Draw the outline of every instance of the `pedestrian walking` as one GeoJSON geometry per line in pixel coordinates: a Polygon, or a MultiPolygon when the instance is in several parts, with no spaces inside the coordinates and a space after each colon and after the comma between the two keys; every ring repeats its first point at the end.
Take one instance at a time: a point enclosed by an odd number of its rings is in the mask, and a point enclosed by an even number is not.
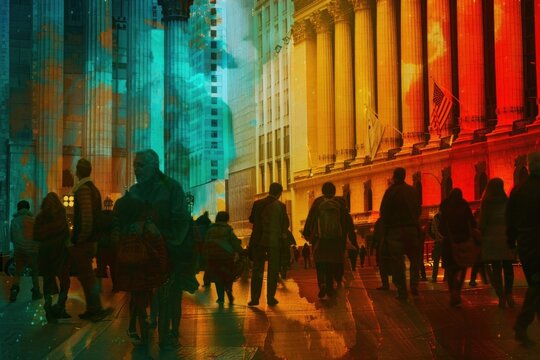
{"type": "Polygon", "coordinates": [[[38,263],[39,273],[43,278],[43,289],[45,301],[44,307],[46,318],[49,323],[55,322],[59,319],[72,317],[66,311],[66,303],[70,286],[70,260],[68,247],[71,247],[69,226],[67,221],[66,212],[64,207],[56,193],[52,192],[46,195],[41,204],[40,210],[36,217],[34,228],[34,239],[39,243],[38,256],[38,263]],[[57,303],[53,305],[53,296],[58,294],[57,303]]]}
{"type": "Polygon", "coordinates": [[[269,195],[265,198],[255,201],[253,205],[249,219],[253,226],[253,228],[249,244],[251,256],[253,260],[253,266],[251,284],[251,299],[248,303],[248,306],[258,306],[261,293],[265,261],[268,260],[267,279],[267,304],[271,306],[278,304],[278,300],[275,297],[279,273],[280,259],[280,247],[282,242],[287,236],[287,230],[289,226],[289,221],[286,209],[285,204],[278,200],[282,193],[283,189],[280,183],[271,183],[269,190],[269,195]]]}
{"type": "MultiPolygon", "coordinates": [[[[359,254],[361,268],[365,267],[364,266],[365,260],[367,253],[367,251],[364,245],[361,245],[358,251],[358,256],[359,254]]],[[[353,270],[355,270],[355,267],[353,267],[353,270]]]]}
{"type": "Polygon", "coordinates": [[[240,259],[240,255],[243,250],[241,246],[241,242],[235,234],[232,228],[228,223],[229,219],[229,214],[224,211],[220,211],[216,216],[215,223],[210,225],[205,238],[205,244],[207,263],[207,269],[205,273],[209,281],[215,283],[217,295],[217,303],[224,304],[224,296],[226,293],[230,305],[234,302],[233,290],[232,286],[237,277],[236,268],[237,263],[240,259]]]}
{"type": "Polygon", "coordinates": [[[433,263],[432,272],[432,277],[431,281],[435,283],[437,280],[442,252],[443,237],[440,231],[439,232],[441,214],[439,210],[434,216],[431,222],[430,227],[430,236],[434,242],[432,253],[432,259],[433,263]]]}
{"type": "Polygon", "coordinates": [[[540,152],[536,151],[528,154],[528,162],[530,174],[526,181],[512,190],[507,204],[507,231],[509,244],[511,248],[517,247],[519,256],[528,286],[521,309],[514,325],[515,339],[525,345],[530,345],[534,343],[527,335],[528,328],[540,312],[540,260],[540,221],[540,152]]]}
{"type": "Polygon", "coordinates": [[[128,192],[117,201],[114,207],[114,225],[113,238],[118,250],[117,261],[117,266],[113,280],[115,290],[128,292],[130,296],[129,309],[129,319],[127,335],[134,344],[148,345],[149,331],[146,308],[150,305],[153,291],[165,282],[167,274],[167,258],[164,240],[152,219],[151,214],[152,208],[145,203],[141,199],[135,198],[128,192]]]}
{"type": "Polygon", "coordinates": [[[97,238],[98,232],[97,219],[99,218],[102,208],[101,194],[90,178],[92,168],[91,163],[82,157],[77,163],[76,168],[76,175],[79,180],[73,189],[74,199],[74,216],[73,229],[71,240],[73,245],[70,249],[71,253],[72,264],[78,279],[82,286],[84,293],[86,304],[86,311],[78,316],[81,318],[92,321],[100,321],[112,312],[112,309],[103,309],[100,297],[100,290],[92,264],[97,250],[97,238]]]}
{"type": "Polygon", "coordinates": [[[310,247],[308,243],[304,243],[304,244],[302,248],[302,255],[304,262],[304,268],[306,269],[311,268],[311,251],[310,247]]]}
{"type": "Polygon", "coordinates": [[[469,205],[463,198],[462,191],[458,188],[454,188],[440,206],[441,217],[440,224],[440,230],[443,236],[443,244],[442,259],[450,294],[450,305],[453,307],[461,306],[461,291],[467,269],[456,261],[453,246],[455,244],[464,243],[471,239],[473,228],[477,225],[469,205]]]}
{"type": "Polygon", "coordinates": [[[292,246],[296,244],[296,241],[291,231],[287,229],[287,233],[285,238],[283,238],[280,247],[280,268],[279,273],[281,280],[285,280],[287,276],[287,272],[291,265],[291,260],[293,259],[291,256],[292,246]]]}
{"type": "Polygon", "coordinates": [[[385,232],[383,223],[381,218],[378,218],[374,225],[373,232],[373,248],[376,249],[376,260],[379,270],[379,274],[381,281],[381,286],[376,289],[385,291],[390,289],[389,284],[389,277],[391,274],[391,259],[388,250],[388,246],[385,244],[384,233],[385,232]]]}
{"type": "Polygon", "coordinates": [[[39,243],[34,240],[33,232],[34,222],[34,217],[30,209],[29,201],[23,200],[18,202],[17,207],[17,211],[13,216],[10,229],[11,240],[14,249],[15,273],[13,277],[9,300],[11,302],[15,302],[20,289],[20,278],[25,269],[29,268],[31,272],[32,282],[33,286],[31,290],[32,294],[32,300],[38,300],[42,298],[39,281],[37,264],[38,250],[39,243]]]}
{"type": "Polygon", "coordinates": [[[397,298],[402,301],[407,299],[408,295],[406,283],[404,255],[407,255],[410,263],[410,291],[412,295],[418,295],[418,281],[422,250],[418,232],[419,228],[419,221],[421,206],[416,189],[405,182],[406,172],[404,168],[396,168],[393,173],[392,183],[386,191],[383,197],[380,208],[380,217],[385,230],[385,235],[383,244],[387,249],[388,253],[391,258],[392,268],[391,267],[392,279],[398,290],[398,294],[397,298]]]}
{"type": "Polygon", "coordinates": [[[167,260],[169,258],[168,279],[157,291],[157,295],[159,346],[163,348],[178,347],[182,303],[182,292],[186,290],[191,291],[198,286],[194,277],[193,248],[187,245],[191,243],[190,230],[192,221],[182,186],[177,181],[159,171],[159,157],[154,150],[147,149],[136,152],[133,167],[137,183],[130,188],[129,193],[136,199],[143,202],[150,210],[151,219],[163,237],[167,252],[167,260]]]}
{"type": "Polygon", "coordinates": [[[332,297],[336,295],[336,290],[334,287],[334,279],[340,280],[343,275],[343,265],[346,246],[346,240],[351,231],[354,233],[354,228],[350,229],[349,215],[348,211],[343,202],[336,199],[335,196],[336,189],[334,184],[330,182],[325,182],[322,187],[322,195],[315,200],[310,209],[307,217],[303,232],[304,236],[313,246],[313,253],[315,264],[317,271],[317,278],[319,289],[318,297],[323,298],[326,296],[332,297]]]}
{"type": "Polygon", "coordinates": [[[479,227],[481,234],[482,261],[486,264],[486,268],[499,301],[499,307],[503,308],[507,307],[514,307],[514,300],[512,294],[514,278],[513,262],[515,259],[515,249],[511,249],[508,244],[508,239],[506,233],[506,208],[508,200],[507,196],[504,190],[504,183],[502,179],[498,178],[494,178],[489,180],[483,195],[481,202],[479,227]]]}

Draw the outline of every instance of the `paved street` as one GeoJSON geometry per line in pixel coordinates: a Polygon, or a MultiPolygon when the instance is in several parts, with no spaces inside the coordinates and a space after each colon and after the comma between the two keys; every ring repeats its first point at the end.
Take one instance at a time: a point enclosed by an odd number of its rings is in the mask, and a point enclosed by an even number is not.
{"type": "MultiPolygon", "coordinates": [[[[114,307],[115,311],[111,318],[96,324],[79,320],[76,316],[60,324],[46,324],[41,302],[31,302],[30,297],[30,279],[25,278],[17,302],[12,304],[6,303],[9,278],[1,276],[4,292],[0,300],[0,358],[5,359],[212,359],[517,359],[540,359],[540,344],[527,349],[514,342],[511,328],[518,309],[499,309],[492,288],[481,283],[475,288],[465,287],[463,308],[456,309],[448,307],[448,296],[444,283],[421,282],[419,296],[402,303],[395,299],[395,291],[380,291],[375,289],[379,284],[375,267],[361,268],[350,289],[342,289],[335,300],[318,300],[314,270],[305,270],[295,265],[288,279],[278,286],[277,297],[281,303],[272,308],[266,306],[264,291],[259,308],[247,308],[249,281],[241,278],[235,285],[235,305],[218,306],[214,289],[201,288],[196,294],[185,296],[181,326],[181,346],[177,351],[159,351],[154,334],[150,348],[135,347],[127,340],[127,298],[123,293],[111,294],[109,282],[104,284],[104,302],[114,307]]],[[[67,311],[74,316],[84,310],[78,283],[74,280],[67,311]]],[[[515,301],[521,305],[525,288],[521,269],[516,267],[515,301]]],[[[537,320],[529,330],[530,337],[540,342],[540,324],[537,320]]]]}

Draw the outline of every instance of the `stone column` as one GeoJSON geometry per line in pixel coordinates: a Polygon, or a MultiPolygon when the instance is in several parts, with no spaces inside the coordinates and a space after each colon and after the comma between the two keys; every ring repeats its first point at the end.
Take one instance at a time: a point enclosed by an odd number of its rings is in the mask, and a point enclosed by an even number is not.
{"type": "Polygon", "coordinates": [[[367,133],[367,111],[376,111],[375,70],[375,50],[373,40],[373,33],[372,0],[351,0],[355,14],[354,54],[355,64],[355,103],[356,125],[356,160],[363,161],[367,155],[365,146],[367,133]]]}
{"type": "Polygon", "coordinates": [[[143,149],[150,148],[151,144],[150,124],[151,90],[151,49],[150,42],[152,11],[152,2],[145,0],[129,0],[128,5],[127,34],[128,38],[127,61],[127,170],[128,186],[134,183],[134,176],[132,166],[135,152],[143,149]]]}
{"type": "MultiPolygon", "coordinates": [[[[537,124],[540,119],[540,36],[535,36],[536,61],[536,69],[537,91],[537,107],[538,111],[537,116],[537,124]]],[[[540,0],[534,0],[534,13],[535,33],[536,35],[540,34],[540,0]]]]}
{"type": "Polygon", "coordinates": [[[494,14],[495,55],[497,110],[497,122],[496,131],[507,131],[511,130],[513,121],[523,118],[524,111],[523,70],[522,22],[521,9],[521,1],[511,1],[495,0],[494,5],[495,9],[494,14]]]}
{"type": "Polygon", "coordinates": [[[377,0],[377,81],[378,113],[379,119],[385,128],[379,150],[379,154],[386,152],[390,149],[397,147],[400,135],[397,130],[399,125],[398,98],[399,94],[398,87],[397,29],[396,16],[396,4],[395,0],[377,0]]]}
{"type": "Polygon", "coordinates": [[[316,66],[316,52],[315,33],[312,25],[308,20],[304,19],[295,21],[292,28],[292,33],[294,41],[294,55],[291,60],[291,70],[292,80],[290,97],[291,118],[296,120],[291,125],[291,135],[297,140],[291,143],[291,154],[293,151],[296,155],[291,157],[293,171],[311,169],[318,167],[318,156],[315,156],[317,148],[317,116],[316,109],[317,105],[316,82],[317,77],[316,66]],[[306,134],[307,131],[307,140],[299,140],[303,137],[295,137],[295,134],[306,134]],[[307,147],[308,152],[306,158],[301,158],[301,154],[305,153],[307,147]],[[301,145],[300,141],[307,141],[301,145]]]}
{"type": "Polygon", "coordinates": [[[317,43],[317,82],[316,86],[317,92],[317,151],[318,161],[321,168],[317,170],[323,170],[325,166],[330,165],[335,161],[334,114],[334,91],[332,29],[332,25],[330,17],[327,12],[323,10],[316,11],[311,20],[315,26],[317,35],[316,39],[317,43]]]}
{"type": "MultiPolygon", "coordinates": [[[[428,77],[429,90],[426,99],[429,103],[429,115],[430,117],[434,107],[433,98],[434,82],[447,91],[452,92],[452,52],[450,14],[450,5],[449,0],[428,0],[427,7],[427,55],[428,77]]],[[[448,119],[441,132],[441,137],[450,136],[453,125],[453,111],[450,111],[448,119]]],[[[430,134],[431,140],[438,140],[438,135],[436,131],[430,127],[430,134]]]]}
{"type": "Polygon", "coordinates": [[[86,20],[85,27],[87,57],[85,65],[85,84],[86,88],[85,113],[82,135],[82,153],[92,164],[92,177],[104,200],[111,192],[112,180],[111,176],[112,168],[112,10],[111,1],[89,0],[87,4],[86,20]]]}
{"type": "Polygon", "coordinates": [[[334,0],[329,9],[334,21],[335,31],[334,37],[335,45],[334,49],[335,53],[334,71],[335,77],[335,127],[336,167],[343,167],[345,162],[354,159],[354,143],[355,133],[354,121],[353,62],[352,39],[351,26],[349,13],[349,9],[342,0],[334,0]]]}
{"type": "Polygon", "coordinates": [[[34,69],[33,73],[34,93],[34,118],[36,122],[35,132],[36,148],[36,204],[40,204],[47,193],[53,191],[59,194],[62,187],[61,181],[63,160],[63,109],[64,53],[64,0],[51,0],[34,2],[34,24],[33,41],[34,69]]]}
{"type": "Polygon", "coordinates": [[[424,90],[422,34],[421,0],[402,0],[401,5],[401,77],[402,119],[404,148],[411,149],[415,143],[423,142],[424,126],[424,90]]]}
{"type": "Polygon", "coordinates": [[[482,2],[474,0],[458,0],[457,4],[458,46],[458,66],[459,88],[460,110],[460,132],[458,141],[472,140],[473,131],[484,127],[485,117],[484,70],[483,35],[482,6],[482,2]]]}
{"type": "Polygon", "coordinates": [[[164,60],[165,70],[165,99],[164,103],[165,111],[165,144],[166,148],[165,157],[165,173],[178,181],[187,192],[189,188],[189,122],[187,98],[187,85],[190,71],[188,42],[189,41],[187,21],[189,17],[189,7],[193,1],[162,0],[163,19],[165,24],[165,56],[164,60]]]}

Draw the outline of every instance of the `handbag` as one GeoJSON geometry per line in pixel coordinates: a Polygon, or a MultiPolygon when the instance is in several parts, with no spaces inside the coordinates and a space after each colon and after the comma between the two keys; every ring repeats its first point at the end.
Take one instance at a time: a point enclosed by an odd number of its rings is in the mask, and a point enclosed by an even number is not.
{"type": "Polygon", "coordinates": [[[142,226],[142,230],[138,230],[136,224],[133,224],[127,234],[121,241],[118,248],[117,257],[118,264],[132,266],[144,264],[150,262],[150,254],[148,245],[144,240],[146,229],[146,221],[142,226]]]}

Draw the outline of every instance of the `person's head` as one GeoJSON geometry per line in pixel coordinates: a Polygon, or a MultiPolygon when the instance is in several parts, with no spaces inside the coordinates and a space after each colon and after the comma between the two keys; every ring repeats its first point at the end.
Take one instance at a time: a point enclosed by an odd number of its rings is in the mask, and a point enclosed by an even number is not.
{"type": "Polygon", "coordinates": [[[489,180],[484,191],[482,198],[483,201],[488,200],[503,199],[507,198],[504,188],[504,181],[500,178],[496,177],[489,180]]]}
{"type": "Polygon", "coordinates": [[[325,182],[322,186],[322,194],[326,197],[331,197],[335,196],[336,191],[336,187],[335,186],[332,182],[325,182]]]}
{"type": "Polygon", "coordinates": [[[461,189],[459,188],[453,188],[450,192],[448,196],[448,200],[453,202],[454,201],[462,200],[463,198],[463,194],[461,189]]]}
{"type": "Polygon", "coordinates": [[[229,214],[225,211],[219,211],[216,216],[215,221],[216,222],[220,222],[227,223],[229,220],[229,214]]]}
{"type": "Polygon", "coordinates": [[[85,178],[90,176],[92,168],[90,161],[84,158],[80,158],[82,159],[79,159],[76,165],[76,176],[80,179],[85,178]]]}
{"type": "Polygon", "coordinates": [[[24,209],[28,210],[30,209],[30,205],[29,202],[25,200],[22,200],[17,203],[17,211],[23,210],[24,209]]]}
{"type": "Polygon", "coordinates": [[[532,174],[536,176],[540,176],[540,151],[534,151],[528,154],[528,162],[529,170],[530,174],[532,174]]]}
{"type": "Polygon", "coordinates": [[[148,181],[154,177],[159,171],[159,156],[154,150],[150,149],[147,149],[136,152],[135,157],[133,164],[134,172],[138,183],[144,183],[148,181]]]}
{"type": "Polygon", "coordinates": [[[394,168],[392,180],[394,184],[401,183],[405,182],[406,172],[405,168],[399,167],[395,169],[394,168]]]}
{"type": "Polygon", "coordinates": [[[282,185],[278,183],[275,182],[270,185],[269,192],[270,195],[275,197],[278,198],[281,196],[283,189],[282,185]]]}
{"type": "Polygon", "coordinates": [[[58,195],[54,192],[49,192],[45,197],[42,202],[41,205],[41,210],[54,213],[60,210],[65,210],[63,205],[58,195]]]}

